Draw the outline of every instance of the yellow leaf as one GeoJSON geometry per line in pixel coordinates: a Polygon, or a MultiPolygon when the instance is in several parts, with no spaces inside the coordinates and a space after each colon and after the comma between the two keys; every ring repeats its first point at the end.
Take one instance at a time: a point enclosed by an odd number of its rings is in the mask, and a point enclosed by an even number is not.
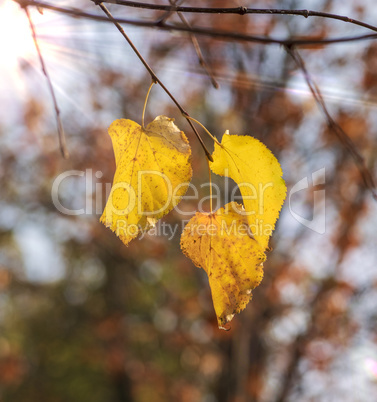
{"type": "Polygon", "coordinates": [[[222,139],[221,146],[215,143],[215,149],[213,155],[214,162],[210,165],[213,172],[219,175],[232,178],[239,186],[243,200],[249,225],[253,233],[255,238],[265,250],[267,248],[269,239],[273,231],[286,195],[286,188],[284,180],[282,178],[282,171],[279,163],[273,154],[265,145],[255,138],[248,136],[229,135],[225,133],[222,139]]]}
{"type": "Polygon", "coordinates": [[[116,169],[111,192],[101,219],[103,223],[118,235],[125,245],[142,231],[146,231],[153,227],[160,218],[165,215],[175,207],[185,193],[192,176],[191,159],[191,149],[184,133],[173,123],[173,119],[163,116],[159,116],[144,129],[138,124],[130,120],[124,119],[115,120],[108,129],[112,140],[116,163],[116,169]]]}
{"type": "Polygon", "coordinates": [[[246,217],[242,214],[243,210],[242,205],[232,202],[212,214],[198,213],[189,221],[184,230],[181,239],[181,247],[184,254],[192,260],[196,266],[203,268],[208,276],[215,310],[220,328],[224,328],[225,324],[233,318],[234,314],[238,313],[244,309],[252,297],[251,291],[260,283],[263,277],[263,263],[266,258],[264,251],[260,244],[252,237],[246,217]]]}

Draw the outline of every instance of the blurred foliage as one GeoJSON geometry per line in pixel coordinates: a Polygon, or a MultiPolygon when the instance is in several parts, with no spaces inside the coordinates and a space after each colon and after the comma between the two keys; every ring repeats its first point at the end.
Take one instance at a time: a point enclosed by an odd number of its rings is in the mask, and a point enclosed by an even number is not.
{"type": "MultiPolygon", "coordinates": [[[[223,402],[310,400],[370,401],[377,392],[377,294],[376,205],[364,187],[356,166],[343,146],[328,129],[299,73],[282,48],[198,38],[201,49],[221,88],[216,91],[200,66],[188,36],[129,28],[131,37],[154,69],[187,110],[218,137],[228,128],[232,133],[251,134],[265,143],[281,161],[289,191],[296,182],[322,168],[326,167],[326,205],[319,205],[319,214],[326,214],[326,233],[321,235],[295,221],[286,202],[271,245],[274,250],[268,257],[263,281],[246,310],[233,320],[231,332],[218,331],[206,275],[179,252],[179,234],[187,217],[173,210],[162,222],[179,227],[174,237],[148,235],[126,247],[98,221],[115,168],[111,142],[106,129],[113,119],[124,117],[140,121],[144,97],[151,80],[148,75],[113,27],[55,16],[44,24],[36,25],[52,79],[60,89],[59,96],[71,159],[63,160],[59,154],[52,107],[36,59],[24,59],[16,72],[24,93],[17,107],[7,101],[0,106],[13,118],[0,124],[0,400],[6,402],[105,402],[146,401],[223,402]],[[86,208],[88,213],[70,217],[59,212],[52,202],[51,191],[55,178],[70,170],[86,172],[86,176],[66,178],[59,190],[60,203],[72,209],[86,208]]],[[[376,44],[372,42],[302,49],[301,53],[313,77],[320,86],[332,114],[356,144],[376,178],[377,145],[376,94],[376,44]]],[[[265,35],[349,35],[360,32],[357,27],[336,21],[284,16],[225,16],[188,15],[191,24],[265,35]]],[[[160,88],[153,89],[148,110],[149,117],[160,114],[176,118],[177,124],[186,132],[193,150],[194,185],[206,182],[207,168],[204,155],[188,125],[160,88]]],[[[309,2],[305,6],[371,21],[377,18],[375,7],[371,2],[338,1],[309,2]]],[[[310,220],[316,186],[292,196],[292,208],[310,220]]],[[[111,8],[116,15],[156,19],[161,13],[121,8],[111,8]]],[[[198,200],[183,201],[182,210],[195,211],[198,200]]],[[[217,179],[227,197],[231,192],[222,179],[217,179]]],[[[278,7],[276,1],[260,2],[265,7],[278,7]]],[[[95,7],[87,2],[76,2],[75,6],[95,7]]],[[[212,1],[211,6],[225,6],[223,1],[212,1]]],[[[207,196],[208,188],[200,188],[200,196],[207,196]]],[[[297,2],[287,1],[284,7],[295,7],[297,2]]]]}

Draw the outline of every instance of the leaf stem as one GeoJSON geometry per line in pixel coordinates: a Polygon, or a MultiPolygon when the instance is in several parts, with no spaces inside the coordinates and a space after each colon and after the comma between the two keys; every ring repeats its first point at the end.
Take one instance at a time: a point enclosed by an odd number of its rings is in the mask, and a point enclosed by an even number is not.
{"type": "Polygon", "coordinates": [[[193,121],[202,127],[205,131],[212,139],[215,142],[220,146],[222,147],[222,146],[218,140],[214,137],[204,125],[197,120],[190,116],[184,116],[187,118],[193,121]]]}
{"type": "Polygon", "coordinates": [[[213,207],[212,198],[213,194],[212,193],[212,187],[211,172],[209,160],[207,160],[209,174],[210,194],[210,212],[212,216],[213,211],[213,207]]]}
{"type": "Polygon", "coordinates": [[[142,115],[142,128],[145,129],[144,120],[146,107],[150,92],[152,88],[155,83],[155,82],[153,79],[152,81],[147,92],[144,104],[142,115]]]}

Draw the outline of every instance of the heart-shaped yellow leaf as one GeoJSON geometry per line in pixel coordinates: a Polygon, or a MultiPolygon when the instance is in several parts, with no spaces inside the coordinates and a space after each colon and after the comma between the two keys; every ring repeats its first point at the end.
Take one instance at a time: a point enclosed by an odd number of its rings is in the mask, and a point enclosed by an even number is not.
{"type": "Polygon", "coordinates": [[[173,122],[174,120],[164,116],[159,116],[144,129],[138,124],[128,119],[120,119],[113,122],[109,128],[109,134],[112,140],[116,163],[116,169],[111,192],[101,219],[103,223],[118,235],[126,245],[142,231],[146,231],[177,205],[187,189],[192,176],[191,159],[191,149],[185,135],[173,122]]]}
{"type": "Polygon", "coordinates": [[[214,162],[210,164],[211,170],[215,173],[222,176],[230,177],[238,184],[243,200],[249,225],[256,239],[265,250],[267,248],[269,239],[273,231],[286,195],[286,188],[285,183],[282,177],[282,170],[279,163],[276,158],[268,148],[258,140],[249,136],[230,135],[225,133],[222,139],[221,145],[215,144],[215,149],[212,155],[214,162]]]}
{"type": "Polygon", "coordinates": [[[196,266],[203,268],[208,276],[215,310],[220,328],[224,328],[225,324],[233,318],[234,314],[238,313],[244,309],[252,297],[251,291],[260,283],[263,277],[263,263],[266,258],[263,248],[252,236],[247,219],[244,214],[243,205],[232,202],[212,214],[198,213],[189,221],[184,230],[181,239],[181,247],[184,254],[192,260],[196,266]]]}

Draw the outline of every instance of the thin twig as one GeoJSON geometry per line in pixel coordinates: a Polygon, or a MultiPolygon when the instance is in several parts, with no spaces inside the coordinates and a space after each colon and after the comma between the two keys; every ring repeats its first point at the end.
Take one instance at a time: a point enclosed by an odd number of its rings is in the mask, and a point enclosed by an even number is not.
{"type": "MultiPolygon", "coordinates": [[[[206,61],[205,60],[203,55],[199,44],[197,39],[195,35],[191,33],[189,33],[189,35],[199,60],[199,63],[209,77],[214,88],[217,89],[219,88],[219,85],[211,71],[206,61]]],[[[184,25],[191,29],[191,25],[190,24],[183,14],[179,12],[177,12],[178,15],[184,25]]]]}
{"type": "Polygon", "coordinates": [[[163,25],[170,16],[175,12],[175,8],[184,2],[184,0],[176,0],[173,2],[170,0],[170,5],[171,3],[170,9],[166,11],[165,12],[156,22],[156,24],[161,25],[163,25]]]}
{"type": "Polygon", "coordinates": [[[329,112],[326,105],[320,90],[309,74],[305,64],[303,60],[295,48],[291,47],[286,47],[287,51],[303,74],[307,84],[317,104],[317,105],[324,115],[326,119],[328,127],[333,131],[352,156],[359,170],[365,185],[371,192],[374,198],[377,202],[377,195],[376,186],[372,174],[366,166],[365,161],[357,149],[355,144],[347,134],[332,117],[329,112]]]}
{"type": "MultiPolygon", "coordinates": [[[[189,35],[195,50],[198,57],[199,63],[201,67],[202,67],[209,78],[212,84],[215,89],[219,89],[220,87],[218,83],[210,69],[207,62],[206,62],[202,52],[198,41],[195,35],[189,32],[189,35]]],[[[191,29],[191,25],[186,18],[183,13],[177,12],[178,17],[180,18],[183,24],[187,27],[191,29]]],[[[163,24],[170,16],[173,13],[174,9],[170,11],[165,13],[165,15],[157,21],[159,24],[163,24]]],[[[176,7],[185,0],[170,0],[171,7],[176,7]]]]}
{"type": "MultiPolygon", "coordinates": [[[[305,9],[300,10],[278,9],[257,9],[244,7],[226,8],[193,7],[184,6],[174,6],[174,11],[184,13],[195,13],[218,14],[235,14],[244,15],[248,14],[281,15],[293,15],[302,16],[306,18],[311,17],[319,17],[338,20],[360,26],[377,32],[377,27],[358,20],[349,18],[350,17],[330,13],[313,11],[305,9]]],[[[156,10],[160,10],[172,12],[172,6],[143,3],[125,0],[104,0],[103,3],[108,3],[137,8],[156,10]]]]}
{"type": "Polygon", "coordinates": [[[102,10],[107,16],[111,20],[122,35],[126,40],[137,56],[147,70],[151,76],[152,80],[158,83],[175,104],[182,114],[186,119],[190,125],[199,141],[206,155],[207,159],[214,161],[210,153],[207,149],[201,137],[191,121],[189,115],[171,93],[161,81],[157,76],[130,39],[121,26],[113,17],[109,10],[101,3],[97,3],[102,10]]]}
{"type": "Polygon", "coordinates": [[[42,71],[46,78],[48,85],[49,90],[52,98],[55,111],[58,135],[61,153],[66,160],[69,156],[66,145],[64,130],[60,116],[60,111],[55,94],[52,83],[45,65],[39,45],[34,24],[33,24],[28,8],[24,7],[25,12],[29,22],[35,46],[37,51],[41,66],[42,71]]]}
{"type": "Polygon", "coordinates": [[[194,27],[188,28],[188,27],[169,24],[164,24],[160,25],[154,22],[121,18],[114,18],[110,21],[108,18],[84,12],[76,9],[60,7],[44,2],[35,0],[12,0],[23,6],[34,6],[51,10],[78,18],[83,18],[95,21],[108,22],[114,23],[114,22],[136,26],[150,28],[157,28],[161,30],[168,31],[186,32],[226,40],[232,40],[244,42],[251,42],[265,44],[273,44],[285,46],[300,46],[317,45],[321,46],[335,44],[375,39],[377,39],[377,34],[370,34],[336,38],[318,39],[298,39],[294,38],[286,39],[281,39],[243,34],[226,31],[216,30],[206,28],[194,27]]]}

